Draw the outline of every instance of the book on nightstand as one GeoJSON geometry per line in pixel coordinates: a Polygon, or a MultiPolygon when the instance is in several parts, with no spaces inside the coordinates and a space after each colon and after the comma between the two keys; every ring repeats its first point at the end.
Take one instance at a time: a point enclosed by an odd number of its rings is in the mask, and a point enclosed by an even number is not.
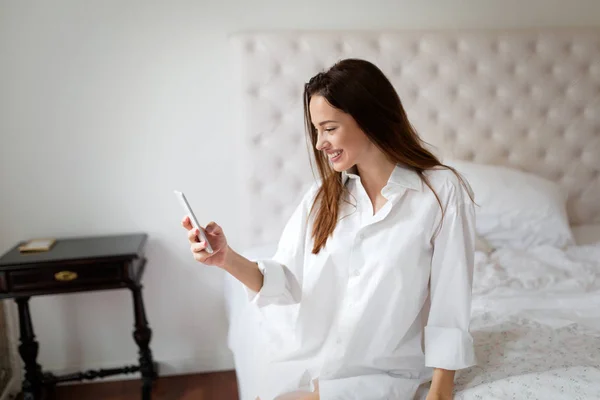
{"type": "Polygon", "coordinates": [[[34,252],[38,252],[49,251],[52,247],[56,241],[55,239],[33,239],[19,246],[19,250],[21,253],[34,252]]]}

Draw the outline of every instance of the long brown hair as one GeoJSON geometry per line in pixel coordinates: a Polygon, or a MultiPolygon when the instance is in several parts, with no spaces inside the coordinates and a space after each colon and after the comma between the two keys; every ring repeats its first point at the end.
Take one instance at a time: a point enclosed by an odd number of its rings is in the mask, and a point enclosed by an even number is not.
{"type": "Polygon", "coordinates": [[[304,109],[306,130],[309,136],[322,184],[318,190],[311,209],[311,215],[317,207],[312,231],[313,245],[312,253],[317,254],[326,243],[329,236],[333,233],[338,220],[339,206],[344,190],[341,174],[332,168],[323,152],[316,149],[318,132],[312,124],[309,107],[311,98],[316,95],[323,96],[330,105],[352,116],[366,136],[393,162],[414,170],[433,192],[442,211],[442,219],[445,214],[439,197],[425,176],[423,171],[441,167],[451,169],[464,185],[464,181],[455,170],[441,163],[435,155],[425,148],[425,144],[409,121],[396,90],[381,70],[370,62],[359,59],[345,59],[336,63],[327,71],[318,73],[305,84],[304,95],[304,109]]]}

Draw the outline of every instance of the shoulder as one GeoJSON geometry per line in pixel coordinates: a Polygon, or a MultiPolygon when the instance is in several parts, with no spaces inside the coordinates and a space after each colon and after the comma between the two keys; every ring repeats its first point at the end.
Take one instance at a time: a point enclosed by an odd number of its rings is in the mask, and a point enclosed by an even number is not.
{"type": "Polygon", "coordinates": [[[432,188],[436,193],[444,205],[461,205],[467,203],[472,203],[472,199],[474,196],[472,189],[465,177],[454,171],[445,167],[441,167],[428,170],[423,174],[431,186],[431,189],[427,185],[423,185],[425,190],[431,191],[432,188]]]}
{"type": "Polygon", "coordinates": [[[319,190],[321,186],[321,180],[314,180],[311,182],[307,182],[303,188],[302,195],[300,203],[300,207],[301,207],[307,210],[311,208],[319,190]]]}

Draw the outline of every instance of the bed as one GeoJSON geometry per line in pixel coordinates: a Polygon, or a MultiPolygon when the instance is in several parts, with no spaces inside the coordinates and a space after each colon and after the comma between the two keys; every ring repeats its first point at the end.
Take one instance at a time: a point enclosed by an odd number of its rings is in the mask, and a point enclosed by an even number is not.
{"type": "MultiPolygon", "coordinates": [[[[473,186],[477,200],[483,202],[477,224],[478,236],[485,245],[477,248],[471,328],[479,365],[457,372],[455,399],[600,399],[600,112],[600,29],[508,30],[345,32],[260,32],[237,34],[231,38],[238,118],[236,149],[243,243],[240,251],[252,260],[272,256],[285,222],[306,189],[314,181],[306,149],[301,98],[304,81],[341,58],[356,57],[372,60],[385,72],[395,86],[416,129],[440,157],[466,175],[473,186]]],[[[258,372],[269,344],[262,342],[261,327],[240,283],[227,275],[225,284],[229,331],[228,343],[234,357],[241,400],[255,399],[258,372]]]]}

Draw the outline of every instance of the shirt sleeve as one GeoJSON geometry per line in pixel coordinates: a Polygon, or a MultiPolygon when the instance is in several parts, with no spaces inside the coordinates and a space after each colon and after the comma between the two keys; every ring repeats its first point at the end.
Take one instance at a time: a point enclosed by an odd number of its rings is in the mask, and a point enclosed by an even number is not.
{"type": "Polygon", "coordinates": [[[277,251],[273,257],[269,259],[256,260],[259,268],[264,277],[262,288],[257,292],[246,287],[249,301],[259,307],[273,304],[278,305],[294,304],[300,302],[302,290],[302,283],[305,251],[305,247],[309,240],[308,222],[310,208],[316,192],[316,184],[303,196],[303,199],[287,222],[278,243],[277,251]]]}
{"type": "Polygon", "coordinates": [[[473,341],[469,329],[471,313],[471,301],[474,261],[475,231],[475,217],[474,206],[470,199],[455,199],[459,196],[451,195],[445,210],[443,222],[439,231],[433,242],[433,250],[430,280],[430,310],[424,334],[425,362],[428,367],[457,370],[469,367],[476,364],[473,341]]]}

